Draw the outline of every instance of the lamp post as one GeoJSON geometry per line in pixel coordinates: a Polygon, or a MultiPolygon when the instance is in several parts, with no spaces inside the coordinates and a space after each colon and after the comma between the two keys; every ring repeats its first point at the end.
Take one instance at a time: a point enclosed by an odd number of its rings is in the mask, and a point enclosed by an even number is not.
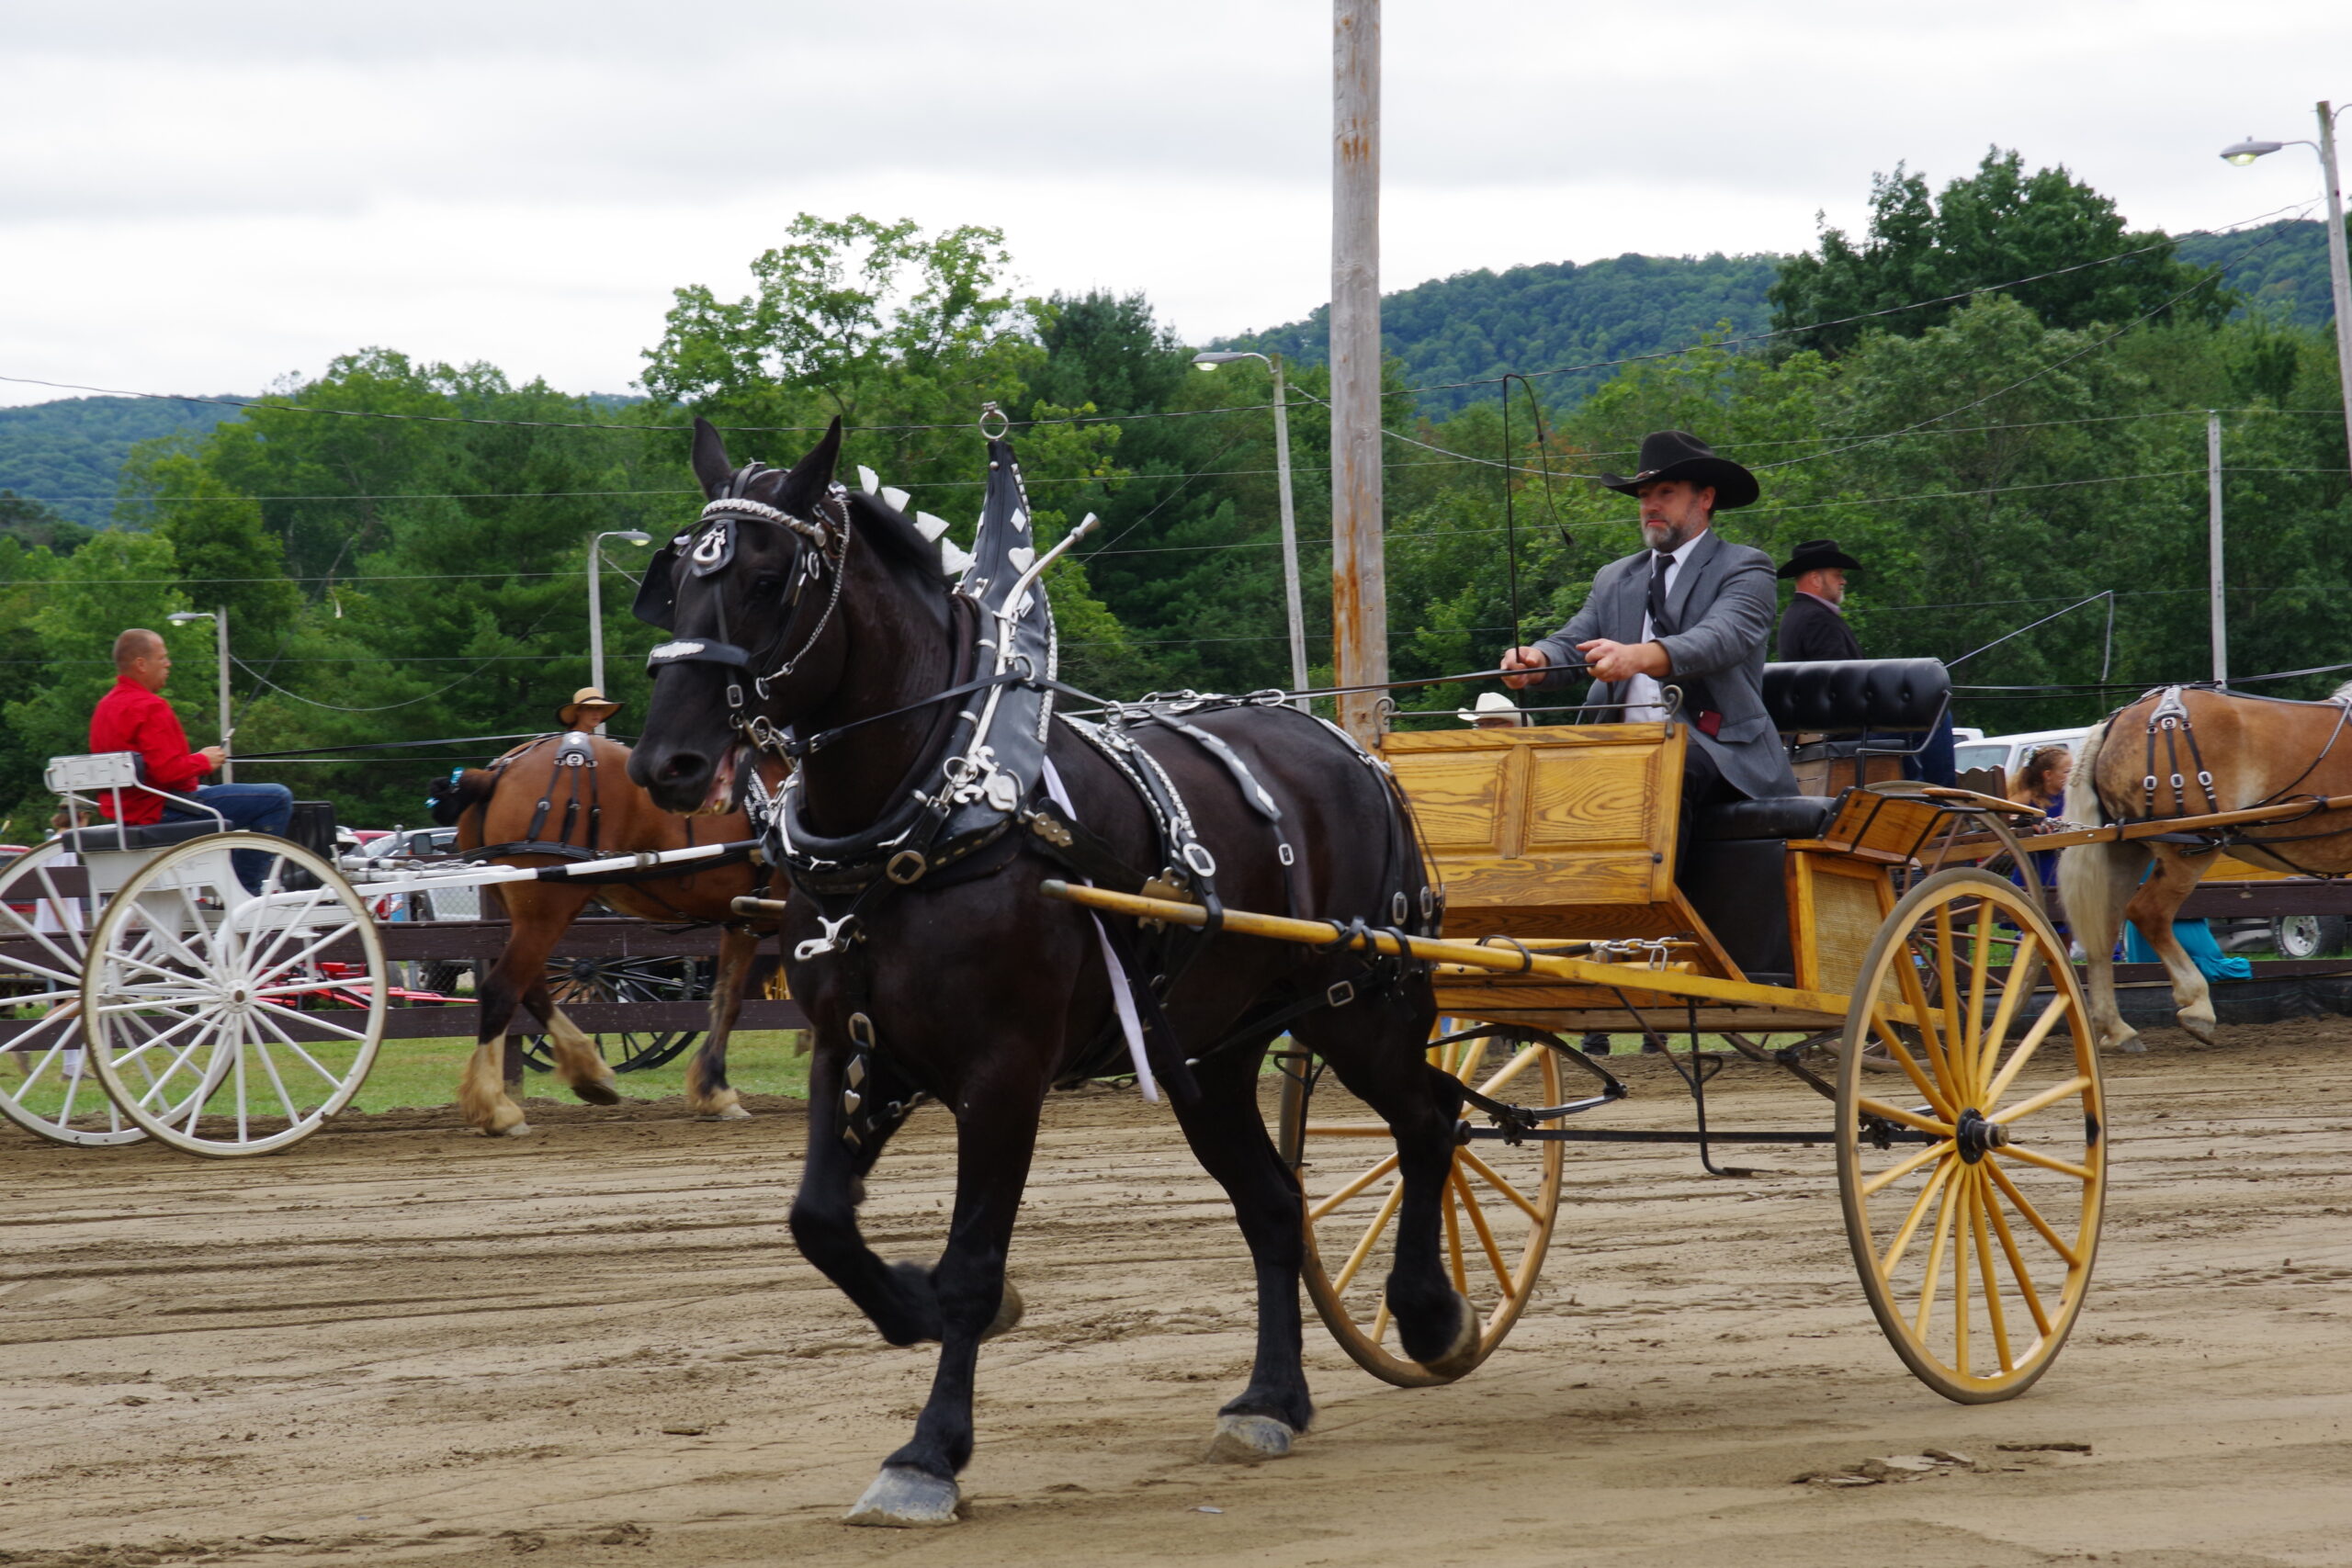
{"type": "MultiPolygon", "coordinates": [[[[1271,369],[1280,502],[1280,521],[1293,690],[1305,691],[1309,683],[1303,620],[1301,582],[1297,552],[1290,446],[1287,432],[1285,382],[1281,356],[1250,352],[1214,351],[1194,355],[1193,364],[1206,372],[1221,365],[1253,358],[1266,363],[1271,369]]],[[[1298,698],[1295,705],[1304,709],[1309,705],[1306,698],[1298,698]]]]}
{"type": "Polygon", "coordinates": [[[173,624],[185,624],[209,619],[214,622],[216,634],[218,727],[223,753],[221,783],[234,783],[233,761],[227,755],[232,735],[229,633],[229,615],[224,605],[211,612],[179,612],[171,614],[168,618],[173,624]]]}
{"type": "Polygon", "coordinates": [[[2347,248],[2335,130],[2337,111],[2324,99],[2316,104],[2318,140],[2284,142],[2249,139],[2222,151],[2220,157],[2241,167],[2288,145],[2313,146],[2323,164],[2327,216],[2326,222],[2335,327],[2346,429],[2347,453],[2352,455],[2352,260],[2347,260],[2347,248]]]}
{"type": "MultiPolygon", "coordinates": [[[[639,530],[602,531],[592,538],[588,558],[588,583],[592,683],[600,694],[605,691],[604,645],[601,616],[600,568],[602,541],[608,538],[617,538],[640,547],[650,544],[650,536],[639,530]]],[[[594,732],[599,735],[605,733],[605,724],[599,721],[594,732]]]]}

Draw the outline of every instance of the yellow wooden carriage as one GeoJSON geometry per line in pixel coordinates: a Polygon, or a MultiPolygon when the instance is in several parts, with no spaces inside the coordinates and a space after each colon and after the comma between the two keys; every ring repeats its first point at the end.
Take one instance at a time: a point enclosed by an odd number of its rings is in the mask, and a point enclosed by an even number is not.
{"type": "MultiPolygon", "coordinates": [[[[1715,1174],[1713,1149],[1730,1143],[1833,1145],[1848,1235],[1870,1306],[1903,1360],[1938,1393],[1969,1404],[2014,1397],[2048,1369],[2082,1306],[2099,1234],[2107,1119],[2085,1001],[2064,947],[2032,891],[1975,863],[2015,844],[2006,801],[1897,783],[1716,808],[1686,829],[1677,816],[1687,728],[1653,722],[1389,734],[1381,752],[1403,785],[1444,889],[1443,941],[1411,940],[1413,954],[1434,961],[1442,1031],[1430,1058],[1464,1084],[1466,1100],[1442,1237],[1455,1281],[1484,1314],[1483,1356],[1498,1345],[1529,1301],[1560,1206],[1566,1145],[1577,1143],[1689,1143],[1715,1174]],[[1694,1103],[1693,1129],[1588,1127],[1578,1118],[1627,1098],[1625,1082],[1571,1042],[1587,1030],[1639,1033],[1680,1077],[1694,1103]],[[1786,1067],[1835,1104],[1819,1122],[1729,1131],[1707,1122],[1706,1080],[1739,1054],[1786,1067]]],[[[1286,1047],[1277,1142],[1306,1196],[1310,1292],[1329,1327],[1361,1365],[1398,1384],[1444,1381],[1399,1351],[1380,1292],[1385,1240],[1402,1195],[1385,1127],[1298,1047],[1286,1047]]],[[[1227,910],[1227,930],[1328,944],[1336,926],[1227,910]]],[[[1197,923],[1193,906],[1076,888],[1058,894],[1129,913],[1197,923]]],[[[1395,953],[1396,941],[1373,932],[1357,945],[1395,953]]]]}

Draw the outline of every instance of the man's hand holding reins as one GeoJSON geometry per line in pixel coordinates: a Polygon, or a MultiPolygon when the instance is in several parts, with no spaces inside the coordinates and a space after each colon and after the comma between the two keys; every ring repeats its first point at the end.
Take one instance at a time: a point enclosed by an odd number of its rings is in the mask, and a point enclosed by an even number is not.
{"type": "Polygon", "coordinates": [[[1505,674],[1504,684],[1513,689],[1522,689],[1542,679],[1542,673],[1549,665],[1548,658],[1543,649],[1531,646],[1510,649],[1502,655],[1498,668],[1505,671],[1524,671],[1524,674],[1505,674]]]}
{"type": "Polygon", "coordinates": [[[1671,672],[1671,660],[1663,646],[1656,640],[1628,645],[1601,637],[1577,645],[1594,678],[1605,683],[1620,683],[1638,674],[1662,680],[1671,672]]]}

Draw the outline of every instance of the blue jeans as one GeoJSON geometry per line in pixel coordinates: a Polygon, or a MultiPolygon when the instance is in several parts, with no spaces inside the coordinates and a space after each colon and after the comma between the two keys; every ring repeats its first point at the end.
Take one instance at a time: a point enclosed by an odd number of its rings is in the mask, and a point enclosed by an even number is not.
{"type": "MultiPolygon", "coordinates": [[[[248,829],[282,836],[289,825],[293,798],[288,786],[274,784],[226,784],[202,786],[193,792],[191,799],[205,810],[167,805],[163,814],[165,820],[211,819],[214,812],[232,829],[248,829]]],[[[232,864],[240,881],[249,892],[259,893],[271,859],[265,852],[240,850],[232,852],[232,864]]]]}

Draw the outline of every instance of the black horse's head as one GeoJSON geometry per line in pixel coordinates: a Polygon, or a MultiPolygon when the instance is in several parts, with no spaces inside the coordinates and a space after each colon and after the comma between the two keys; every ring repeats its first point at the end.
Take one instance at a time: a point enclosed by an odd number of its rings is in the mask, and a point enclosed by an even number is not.
{"type": "Polygon", "coordinates": [[[667,810],[686,814],[733,809],[749,776],[745,750],[820,707],[842,682],[854,612],[847,584],[859,549],[888,569],[880,581],[899,576],[939,592],[937,547],[894,509],[871,496],[850,493],[833,481],[842,433],[837,418],[816,446],[789,471],[730,463],[718,430],[696,419],[692,467],[709,501],[695,526],[673,539],[650,564],[634,607],[639,617],[673,633],[648,659],[653,687],[643,734],[630,759],[628,775],[667,810]]]}

